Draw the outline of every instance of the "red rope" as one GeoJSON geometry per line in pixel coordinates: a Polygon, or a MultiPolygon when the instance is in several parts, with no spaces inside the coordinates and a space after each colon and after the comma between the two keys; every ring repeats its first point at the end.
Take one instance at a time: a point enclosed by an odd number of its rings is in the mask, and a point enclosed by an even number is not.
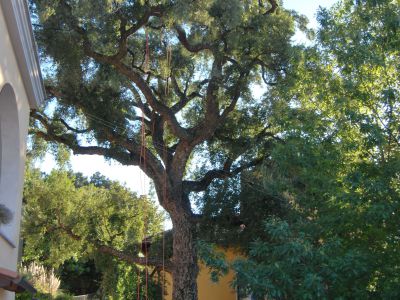
{"type": "Polygon", "coordinates": [[[145,296],[146,300],[148,299],[148,267],[147,263],[148,265],[148,260],[147,245],[147,241],[146,239],[145,248],[145,271],[146,281],[146,285],[145,296]]]}
{"type": "MultiPolygon", "coordinates": [[[[162,299],[164,299],[165,290],[165,229],[163,225],[162,240],[162,299]]],[[[166,188],[167,180],[167,174],[166,170],[167,164],[166,165],[167,160],[166,149],[166,145],[164,145],[163,153],[164,159],[164,164],[165,164],[163,184],[164,185],[163,190],[163,199],[164,203],[166,202],[167,194],[167,186],[166,188]]]]}
{"type": "MultiPolygon", "coordinates": [[[[141,135],[141,141],[140,152],[139,163],[139,167],[144,167],[144,153],[145,153],[143,133],[144,131],[144,114],[142,111],[142,116],[141,135]]],[[[140,281],[141,274],[140,269],[138,269],[137,274],[138,278],[137,279],[137,300],[140,300],[140,291],[141,279],[140,281]]],[[[140,182],[142,193],[143,195],[144,193],[144,180],[142,176],[142,175],[141,171],[139,174],[140,178],[140,182]]],[[[144,235],[144,239],[146,235],[146,233],[145,232],[144,235]]],[[[143,239],[142,242],[143,244],[143,239]]]]}
{"type": "MultiPolygon", "coordinates": [[[[148,251],[147,246],[148,248],[147,239],[147,215],[145,212],[145,229],[144,227],[145,234],[144,238],[145,242],[145,247],[144,251],[145,259],[145,299],[147,300],[148,298],[148,251]]],[[[141,147],[142,145],[143,165],[143,170],[145,174],[146,168],[146,145],[145,124],[145,120],[143,110],[142,113],[142,140],[141,147]]],[[[149,49],[149,37],[146,27],[145,30],[146,39],[145,60],[145,72],[149,71],[150,52],[149,49]]],[[[143,190],[144,191],[145,189],[145,177],[144,175],[143,190]]]]}
{"type": "MultiPolygon", "coordinates": [[[[144,176],[140,173],[140,178],[142,193],[144,196],[146,185],[145,179],[146,169],[146,143],[145,124],[145,120],[144,113],[142,110],[142,120],[141,118],[142,123],[141,128],[141,143],[140,150],[139,167],[144,171],[144,176]]],[[[144,239],[143,237],[144,242],[145,268],[145,299],[148,300],[148,259],[147,246],[148,248],[147,239],[147,224],[146,203],[144,207],[145,208],[144,215],[144,239]]],[[[145,29],[146,40],[145,49],[145,72],[149,71],[149,38],[147,30],[145,29]]],[[[137,300],[140,300],[140,289],[141,279],[140,281],[141,273],[139,268],[138,272],[137,285],[137,300]]]]}
{"type": "MultiPolygon", "coordinates": [[[[142,110],[141,140],[140,155],[140,159],[139,164],[144,172],[145,173],[146,169],[146,144],[145,121],[144,113],[142,110]]],[[[144,231],[144,240],[145,270],[145,299],[148,300],[148,256],[147,225],[147,218],[146,210],[144,214],[145,215],[144,226],[145,226],[144,231]]],[[[164,299],[165,290],[165,231],[163,227],[162,240],[162,299],[164,299]]],[[[167,150],[166,145],[164,145],[163,154],[163,159],[165,164],[163,188],[163,199],[165,203],[167,196],[167,174],[166,170],[167,160],[167,150]]],[[[147,30],[145,29],[146,40],[145,59],[145,72],[149,71],[149,62],[150,58],[149,49],[149,36],[147,30]]],[[[170,69],[172,55],[172,51],[170,45],[167,49],[167,65],[170,69]]],[[[137,300],[140,300],[140,274],[138,270],[137,293],[137,300]]],[[[165,93],[166,97],[168,95],[169,85],[169,77],[170,75],[168,71],[166,80],[165,93]]],[[[141,180],[143,195],[145,188],[145,174],[143,180],[140,172],[140,182],[141,180]]],[[[155,124],[153,122],[152,133],[156,130],[154,129],[155,124]]]]}
{"type": "MultiPolygon", "coordinates": [[[[145,204],[144,218],[144,233],[145,231],[144,238],[144,243],[145,249],[144,247],[145,263],[145,299],[147,300],[148,298],[148,259],[147,246],[148,248],[147,241],[147,212],[146,205],[148,204],[145,204]]],[[[142,126],[141,135],[142,139],[141,144],[141,150],[143,158],[143,170],[145,173],[146,167],[146,144],[145,125],[145,121],[144,114],[142,111],[142,126]]],[[[143,186],[143,193],[145,189],[145,177],[144,175],[143,186]]]]}
{"type": "MultiPolygon", "coordinates": [[[[163,198],[164,204],[167,200],[167,147],[165,143],[164,142],[163,153],[164,168],[163,189],[163,198]]],[[[163,225],[162,240],[162,299],[164,299],[165,290],[165,230],[163,225]]],[[[167,69],[168,67],[167,73],[165,89],[165,95],[167,98],[169,91],[169,83],[170,69],[172,54],[171,48],[169,45],[166,50],[167,60],[167,69]]]]}
{"type": "Polygon", "coordinates": [[[149,71],[149,58],[150,60],[149,55],[150,57],[149,52],[149,36],[147,31],[145,28],[146,41],[145,58],[145,72],[149,71]]]}
{"type": "Polygon", "coordinates": [[[138,269],[137,274],[137,300],[140,300],[140,269],[138,269]]]}

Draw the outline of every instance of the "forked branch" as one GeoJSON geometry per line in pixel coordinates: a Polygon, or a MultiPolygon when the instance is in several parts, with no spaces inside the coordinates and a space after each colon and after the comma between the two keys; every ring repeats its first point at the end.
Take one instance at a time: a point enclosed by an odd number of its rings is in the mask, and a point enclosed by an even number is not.
{"type": "Polygon", "coordinates": [[[240,166],[231,169],[233,161],[231,159],[227,159],[222,168],[218,169],[214,169],[207,172],[200,180],[196,181],[184,181],[184,189],[189,192],[200,192],[206,190],[208,186],[212,183],[213,180],[217,179],[221,179],[230,178],[236,175],[245,170],[260,164],[264,159],[261,157],[253,160],[240,166]]]}

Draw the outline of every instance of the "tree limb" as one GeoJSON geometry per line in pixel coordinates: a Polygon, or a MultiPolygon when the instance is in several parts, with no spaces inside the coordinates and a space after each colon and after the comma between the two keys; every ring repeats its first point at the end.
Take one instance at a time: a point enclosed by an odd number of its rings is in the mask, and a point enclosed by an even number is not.
{"type": "Polygon", "coordinates": [[[228,158],[224,164],[223,168],[219,169],[214,169],[207,172],[203,177],[203,178],[197,181],[184,181],[184,187],[186,191],[191,192],[200,192],[206,190],[213,180],[218,179],[223,179],[232,177],[238,174],[242,171],[249,168],[253,167],[259,164],[263,161],[262,157],[253,160],[247,163],[237,167],[231,170],[231,168],[233,161],[228,158]]]}
{"type": "MultiPolygon", "coordinates": [[[[163,261],[161,257],[161,259],[154,257],[143,257],[135,256],[131,255],[107,245],[101,244],[97,242],[89,241],[85,240],[89,243],[95,245],[96,249],[101,253],[107,254],[112,256],[122,261],[132,264],[136,264],[144,266],[148,265],[156,267],[162,267],[168,272],[172,272],[173,266],[171,260],[163,261]]],[[[72,229],[66,226],[58,219],[57,222],[57,227],[50,228],[51,231],[59,229],[60,230],[74,240],[81,241],[82,237],[74,233],[72,229]]]]}
{"type": "MultiPolygon", "coordinates": [[[[264,15],[268,15],[274,13],[278,7],[278,4],[276,0],[268,0],[268,1],[271,6],[264,14],[264,15]]],[[[260,0],[257,2],[259,2],[259,6],[263,8],[264,8],[264,6],[262,2],[264,1],[260,0]]]]}
{"type": "Polygon", "coordinates": [[[211,50],[211,45],[209,44],[202,44],[200,43],[196,44],[192,44],[188,41],[185,30],[180,26],[179,25],[175,25],[175,31],[176,29],[178,36],[177,34],[178,39],[180,42],[185,48],[187,50],[190,52],[195,53],[205,50],[211,50]]]}
{"type": "Polygon", "coordinates": [[[101,245],[97,248],[100,253],[108,254],[126,262],[133,264],[138,264],[143,266],[147,265],[164,268],[167,272],[172,272],[173,266],[172,262],[169,260],[163,262],[163,260],[162,259],[147,257],[140,257],[134,256],[127,254],[122,251],[116,249],[109,246],[103,245],[101,245]]]}
{"type": "Polygon", "coordinates": [[[225,119],[228,115],[229,113],[233,111],[236,105],[241,94],[241,90],[243,86],[244,73],[241,73],[235,85],[233,95],[230,104],[225,108],[220,117],[221,121],[225,119]]]}
{"type": "Polygon", "coordinates": [[[90,128],[85,129],[81,129],[81,130],[71,127],[66,121],[60,118],[57,119],[69,130],[76,133],[80,134],[85,133],[91,130],[90,129],[90,128]]]}
{"type": "Polygon", "coordinates": [[[187,87],[186,86],[185,91],[181,91],[175,77],[171,75],[171,79],[172,83],[175,93],[179,96],[180,100],[170,108],[175,113],[179,112],[179,111],[187,105],[190,101],[196,97],[200,97],[201,99],[202,95],[198,92],[193,92],[189,95],[186,94],[187,87]]]}
{"type": "MultiPolygon", "coordinates": [[[[70,12],[69,24],[75,32],[76,32],[83,38],[83,46],[85,54],[100,63],[112,65],[119,73],[125,76],[132,81],[135,85],[143,94],[148,104],[155,110],[164,116],[174,134],[181,139],[190,139],[190,134],[182,127],[180,125],[173,112],[169,107],[158,101],[147,82],[135,71],[122,62],[118,54],[109,56],[97,52],[92,49],[90,41],[85,29],[80,26],[78,21],[73,16],[71,7],[64,1],[59,2],[63,4],[70,12]]],[[[127,30],[128,34],[131,31],[127,30]]]]}

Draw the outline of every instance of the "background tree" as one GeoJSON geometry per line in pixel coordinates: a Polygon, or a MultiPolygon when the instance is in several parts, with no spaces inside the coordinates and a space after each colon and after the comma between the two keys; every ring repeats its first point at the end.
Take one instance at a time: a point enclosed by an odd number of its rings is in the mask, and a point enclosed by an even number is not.
{"type": "Polygon", "coordinates": [[[283,79],[292,51],[290,40],[295,30],[294,20],[304,20],[279,7],[276,0],[262,1],[249,0],[243,1],[106,1],[32,0],[34,27],[46,76],[46,89],[50,98],[48,103],[55,103],[53,113],[36,112],[32,114],[36,137],[66,145],[76,154],[100,155],[118,161],[124,165],[138,165],[154,183],[160,205],[170,214],[173,225],[173,299],[197,299],[196,279],[198,271],[195,243],[195,224],[198,219],[193,213],[190,200],[195,193],[204,192],[214,179],[232,177],[268,158],[269,149],[263,143],[274,135],[268,126],[266,108],[251,91],[255,84],[273,85],[283,79]],[[191,172],[196,164],[201,166],[200,172],[191,172]],[[205,154],[200,164],[199,152],[205,154]]]}
{"type": "MultiPolygon", "coordinates": [[[[163,220],[163,214],[159,212],[154,203],[144,197],[138,197],[126,188],[97,174],[90,179],[82,180],[82,176],[78,175],[79,181],[75,181],[74,175],[67,171],[53,170],[49,175],[45,175],[34,169],[28,169],[24,192],[24,210],[22,228],[22,235],[24,239],[24,264],[32,261],[39,262],[45,266],[57,269],[61,277],[65,281],[65,274],[73,269],[75,274],[84,273],[84,268],[95,268],[96,272],[92,272],[92,280],[99,279],[102,294],[118,299],[137,298],[137,280],[142,281],[139,286],[142,298],[146,294],[144,281],[146,276],[144,269],[147,259],[149,264],[161,267],[162,263],[161,252],[146,259],[143,255],[139,256],[142,251],[142,243],[145,231],[150,235],[159,234],[163,220]],[[129,277],[130,282],[129,287],[123,287],[129,277]]],[[[149,282],[148,295],[152,300],[160,297],[160,287],[146,275],[149,282]]],[[[62,282],[61,288],[69,288],[69,292],[76,292],[69,282],[62,282]]],[[[93,288],[99,287],[96,283],[93,288]]]]}
{"type": "Polygon", "coordinates": [[[398,212],[400,205],[400,134],[398,126],[400,120],[399,81],[400,54],[399,21],[400,6],[394,1],[343,1],[329,10],[319,11],[320,27],[315,47],[306,50],[291,67],[286,84],[270,89],[266,96],[272,108],[271,121],[279,128],[280,136],[286,142],[275,146],[271,154],[274,168],[265,168],[263,178],[259,182],[268,194],[274,194],[289,204],[289,210],[284,218],[268,218],[264,225],[264,233],[250,248],[248,261],[240,261],[234,266],[238,273],[238,284],[261,299],[266,295],[273,299],[393,299],[399,297],[398,284],[400,260],[398,254],[399,245],[398,212]]]}

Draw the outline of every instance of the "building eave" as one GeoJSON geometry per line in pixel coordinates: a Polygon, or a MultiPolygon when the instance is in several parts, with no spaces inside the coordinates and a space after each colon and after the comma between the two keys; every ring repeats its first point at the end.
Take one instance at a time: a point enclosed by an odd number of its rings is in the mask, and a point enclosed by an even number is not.
{"type": "Polygon", "coordinates": [[[0,1],[9,34],[23,82],[31,109],[35,109],[39,107],[45,98],[45,93],[40,68],[37,49],[32,29],[28,7],[26,0],[9,0],[5,1],[0,1]]]}
{"type": "Polygon", "coordinates": [[[31,283],[17,273],[17,272],[3,268],[0,267],[0,288],[10,291],[19,293],[22,292],[26,291],[34,295],[37,291],[36,290],[31,283]]]}

